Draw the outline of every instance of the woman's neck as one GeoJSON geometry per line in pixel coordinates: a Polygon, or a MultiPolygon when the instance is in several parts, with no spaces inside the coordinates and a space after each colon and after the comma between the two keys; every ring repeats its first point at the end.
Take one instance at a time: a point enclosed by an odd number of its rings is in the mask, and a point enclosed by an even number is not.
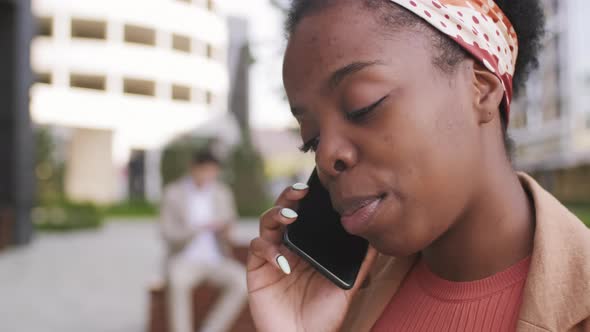
{"type": "Polygon", "coordinates": [[[533,246],[534,228],[534,207],[531,200],[511,167],[507,167],[502,171],[490,172],[482,185],[482,189],[463,214],[446,233],[422,252],[422,257],[431,271],[445,279],[455,281],[469,281],[481,279],[502,271],[531,254],[533,246]]]}

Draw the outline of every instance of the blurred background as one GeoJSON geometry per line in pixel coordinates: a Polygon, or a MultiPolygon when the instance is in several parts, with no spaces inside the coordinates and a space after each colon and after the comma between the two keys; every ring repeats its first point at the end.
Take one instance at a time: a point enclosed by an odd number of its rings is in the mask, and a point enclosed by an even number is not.
{"type": "MultiPolygon", "coordinates": [[[[281,75],[282,54],[285,44],[282,29],[286,0],[0,0],[0,315],[0,331],[162,331],[161,276],[162,245],[156,230],[162,187],[184,174],[193,150],[208,147],[225,160],[223,178],[233,189],[241,221],[231,235],[237,247],[244,247],[257,232],[256,217],[271,205],[274,197],[286,186],[306,179],[313,166],[313,158],[297,151],[300,139],[282,90],[281,75]]],[[[532,74],[524,96],[514,102],[510,133],[515,142],[515,168],[529,172],[590,225],[590,29],[586,21],[590,6],[586,0],[544,0],[547,16],[547,34],[539,69],[532,74]]]]}

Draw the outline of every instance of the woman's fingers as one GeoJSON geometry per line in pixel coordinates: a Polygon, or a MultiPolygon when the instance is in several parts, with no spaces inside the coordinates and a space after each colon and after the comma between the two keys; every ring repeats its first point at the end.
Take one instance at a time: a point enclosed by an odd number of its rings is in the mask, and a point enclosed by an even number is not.
{"type": "Polygon", "coordinates": [[[284,226],[294,222],[298,216],[295,210],[298,201],[302,199],[307,194],[307,185],[301,184],[296,184],[286,189],[285,189],[276,201],[277,205],[263,213],[260,220],[260,236],[271,243],[277,244],[281,243],[284,230],[284,226]]]}
{"type": "Polygon", "coordinates": [[[301,183],[297,183],[293,185],[284,189],[277,199],[274,205],[286,207],[293,209],[296,209],[297,205],[297,201],[301,200],[308,192],[308,185],[301,183]]]}
{"type": "Polygon", "coordinates": [[[247,267],[248,271],[248,281],[249,289],[257,289],[264,286],[259,284],[263,280],[263,284],[268,283],[270,279],[262,278],[256,278],[255,275],[265,275],[272,280],[276,281],[286,275],[291,273],[291,265],[286,256],[292,257],[289,254],[283,255],[280,250],[283,235],[286,226],[296,221],[298,216],[295,210],[298,202],[307,194],[308,186],[304,184],[295,184],[282,192],[276,202],[276,206],[263,213],[260,219],[260,236],[252,241],[250,245],[247,267]],[[273,273],[267,274],[267,269],[275,269],[282,272],[277,274],[273,273]]]}
{"type": "Polygon", "coordinates": [[[255,238],[250,245],[250,256],[248,267],[248,271],[258,268],[264,264],[269,263],[282,272],[287,275],[291,273],[291,267],[287,259],[280,251],[278,246],[261,238],[255,238]]]}
{"type": "Polygon", "coordinates": [[[260,237],[274,244],[279,244],[282,242],[282,238],[285,226],[295,222],[298,216],[296,212],[289,208],[284,208],[279,206],[275,206],[263,214],[260,221],[260,237]]]}

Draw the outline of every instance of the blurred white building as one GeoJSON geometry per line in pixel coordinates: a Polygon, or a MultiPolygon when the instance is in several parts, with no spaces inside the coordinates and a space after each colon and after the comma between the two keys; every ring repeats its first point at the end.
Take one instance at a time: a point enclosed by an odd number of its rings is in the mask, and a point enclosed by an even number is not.
{"type": "Polygon", "coordinates": [[[544,0],[547,17],[547,30],[544,50],[541,55],[539,70],[533,73],[527,86],[525,96],[516,100],[511,117],[511,135],[516,143],[516,163],[518,168],[531,172],[547,187],[557,193],[558,197],[568,200],[578,200],[590,196],[590,27],[587,23],[587,18],[590,13],[590,3],[586,0],[544,0]]]}
{"type": "Polygon", "coordinates": [[[38,20],[39,35],[34,39],[32,46],[32,67],[38,78],[31,91],[31,114],[34,122],[65,128],[68,138],[66,192],[71,199],[107,203],[125,198],[128,190],[128,163],[132,154],[141,153],[140,168],[146,179],[145,188],[148,197],[157,198],[159,191],[159,151],[163,145],[175,137],[199,128],[211,129],[211,125],[226,120],[229,79],[227,64],[228,30],[225,18],[220,14],[212,0],[33,0],[32,9],[38,20]]]}

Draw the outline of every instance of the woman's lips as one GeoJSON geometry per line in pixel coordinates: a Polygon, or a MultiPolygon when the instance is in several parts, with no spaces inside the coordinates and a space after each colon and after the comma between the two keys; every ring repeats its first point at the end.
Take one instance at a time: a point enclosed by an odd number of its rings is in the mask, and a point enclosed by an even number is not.
{"type": "Polygon", "coordinates": [[[358,203],[357,208],[354,208],[343,213],[341,217],[341,222],[343,226],[348,233],[357,235],[362,232],[366,225],[371,219],[375,213],[383,197],[377,197],[358,203]]]}

